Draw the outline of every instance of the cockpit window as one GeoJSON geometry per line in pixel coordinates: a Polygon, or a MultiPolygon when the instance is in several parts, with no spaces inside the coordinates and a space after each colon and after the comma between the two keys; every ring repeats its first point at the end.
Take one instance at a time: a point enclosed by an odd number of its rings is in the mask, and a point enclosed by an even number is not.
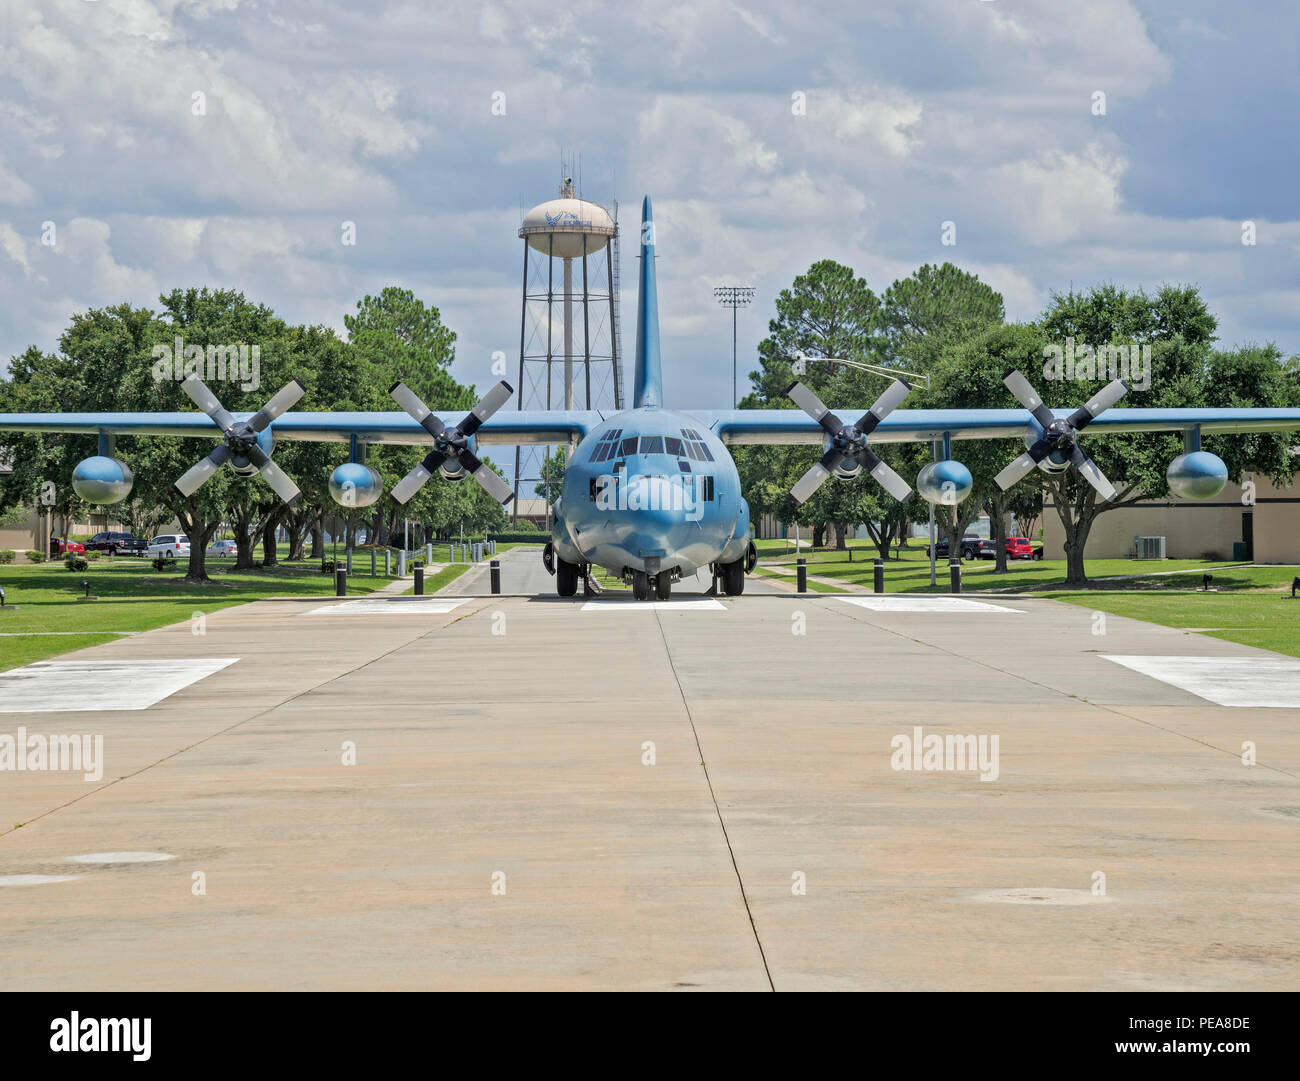
{"type": "Polygon", "coordinates": [[[681,433],[685,442],[685,446],[688,457],[700,461],[713,461],[714,459],[711,452],[696,429],[682,429],[681,433]]]}
{"type": "Polygon", "coordinates": [[[615,456],[622,429],[615,429],[606,432],[602,435],[593,450],[590,461],[594,463],[604,462],[615,456]]]}
{"type": "Polygon", "coordinates": [[[640,452],[642,455],[649,454],[660,454],[664,453],[664,441],[662,436],[656,435],[651,436],[642,436],[640,440],[640,452]]]}
{"type": "Polygon", "coordinates": [[[628,456],[636,453],[637,443],[637,438],[634,436],[623,439],[620,450],[621,456],[628,456]]]}
{"type": "Polygon", "coordinates": [[[682,440],[672,437],[665,437],[665,443],[666,453],[674,457],[680,458],[683,454],[683,449],[682,440]]]}

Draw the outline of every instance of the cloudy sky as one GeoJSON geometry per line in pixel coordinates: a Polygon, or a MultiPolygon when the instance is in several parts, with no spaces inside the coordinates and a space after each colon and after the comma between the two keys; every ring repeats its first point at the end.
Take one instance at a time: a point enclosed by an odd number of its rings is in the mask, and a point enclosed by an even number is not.
{"type": "MultiPolygon", "coordinates": [[[[1300,352],[1300,216],[1296,209],[1299,14],[1284,3],[1227,4],[1214,0],[917,0],[568,3],[353,0],[0,0],[0,358],[34,343],[51,349],[72,312],[126,300],[151,306],[164,288],[200,284],[237,287],[290,320],[338,326],[359,297],[393,283],[417,290],[459,335],[456,376],[486,387],[494,350],[518,357],[520,210],[555,195],[562,153],[581,154],[584,195],[620,207],[627,237],[643,192],[655,198],[668,405],[706,407],[730,404],[730,324],[710,290],[727,282],[756,286],[755,307],[741,318],[741,355],[762,337],[778,290],[819,257],[851,264],[878,292],[922,263],[950,259],[1001,289],[1013,319],[1037,315],[1052,290],[1107,280],[1132,286],[1187,280],[1200,286],[1219,316],[1223,341],[1274,340],[1285,352],[1300,352]],[[341,244],[341,222],[356,222],[356,245],[341,244]],[[956,245],[941,244],[942,223],[955,223],[956,245]],[[1254,222],[1256,244],[1241,243],[1245,221],[1254,222]]],[[[624,284],[635,282],[635,250],[624,247],[624,284]]],[[[623,334],[629,347],[636,301],[628,295],[623,334]]]]}

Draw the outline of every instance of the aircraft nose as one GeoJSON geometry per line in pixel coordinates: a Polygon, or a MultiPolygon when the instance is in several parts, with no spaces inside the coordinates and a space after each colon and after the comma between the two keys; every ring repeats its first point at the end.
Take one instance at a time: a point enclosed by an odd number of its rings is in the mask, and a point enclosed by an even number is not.
{"type": "Polygon", "coordinates": [[[625,508],[621,513],[631,530],[628,540],[628,548],[636,554],[662,554],[678,548],[687,540],[698,518],[698,509],[691,499],[691,492],[684,493],[680,482],[673,483],[661,476],[629,478],[625,508]]]}

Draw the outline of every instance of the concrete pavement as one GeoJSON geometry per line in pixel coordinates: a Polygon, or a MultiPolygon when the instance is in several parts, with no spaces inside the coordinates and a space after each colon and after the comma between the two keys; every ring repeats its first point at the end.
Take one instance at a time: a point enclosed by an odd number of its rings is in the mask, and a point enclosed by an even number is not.
{"type": "Polygon", "coordinates": [[[1276,655],[1109,615],[1099,636],[1093,612],[1047,600],[996,598],[1003,611],[879,612],[836,597],[756,591],[712,609],[631,609],[622,596],[595,607],[554,598],[548,596],[452,596],[449,612],[312,616],[301,602],[262,602],[209,615],[201,637],[187,623],[68,655],[67,661],[240,658],[140,712],[0,713],[0,732],[102,733],[106,773],[94,784],[68,772],[0,772],[0,965],[12,990],[145,988],[1156,989],[1294,988],[1300,978],[1300,708],[1222,706],[1104,656],[1177,657],[1271,659],[1276,655]],[[968,769],[895,768],[917,725],[927,734],[998,737],[995,780],[968,769]],[[173,858],[77,863],[69,857],[134,852],[173,858]]]}

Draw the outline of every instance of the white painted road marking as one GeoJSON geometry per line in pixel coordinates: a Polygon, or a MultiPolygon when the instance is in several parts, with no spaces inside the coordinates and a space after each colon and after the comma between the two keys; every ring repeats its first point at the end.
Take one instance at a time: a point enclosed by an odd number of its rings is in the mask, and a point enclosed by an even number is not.
{"type": "Polygon", "coordinates": [[[1300,659],[1283,657],[1145,656],[1101,655],[1106,659],[1220,705],[1231,707],[1257,707],[1300,708],[1300,659]]]}
{"type": "Polygon", "coordinates": [[[703,597],[690,599],[662,601],[608,600],[593,600],[583,604],[581,611],[610,611],[617,610],[624,611],[639,610],[643,611],[700,610],[713,610],[726,611],[725,606],[714,598],[703,597]]]}
{"type": "Polygon", "coordinates": [[[167,853],[143,851],[123,851],[119,852],[102,852],[79,855],[64,858],[66,862],[89,864],[110,864],[160,862],[175,859],[175,856],[167,853]]]}
{"type": "Polygon", "coordinates": [[[436,615],[447,614],[467,601],[463,599],[457,600],[443,598],[405,597],[394,597],[378,599],[369,598],[344,602],[311,610],[302,615],[436,615]]]}
{"type": "Polygon", "coordinates": [[[833,599],[839,600],[875,611],[886,612],[949,613],[973,612],[1023,614],[1023,610],[1008,608],[998,605],[955,597],[940,597],[902,594],[882,595],[856,596],[833,595],[833,599]]]}
{"type": "Polygon", "coordinates": [[[96,711],[115,711],[144,709],[198,681],[234,664],[238,658],[127,661],[100,660],[39,662],[0,674],[0,713],[96,711]]]}

